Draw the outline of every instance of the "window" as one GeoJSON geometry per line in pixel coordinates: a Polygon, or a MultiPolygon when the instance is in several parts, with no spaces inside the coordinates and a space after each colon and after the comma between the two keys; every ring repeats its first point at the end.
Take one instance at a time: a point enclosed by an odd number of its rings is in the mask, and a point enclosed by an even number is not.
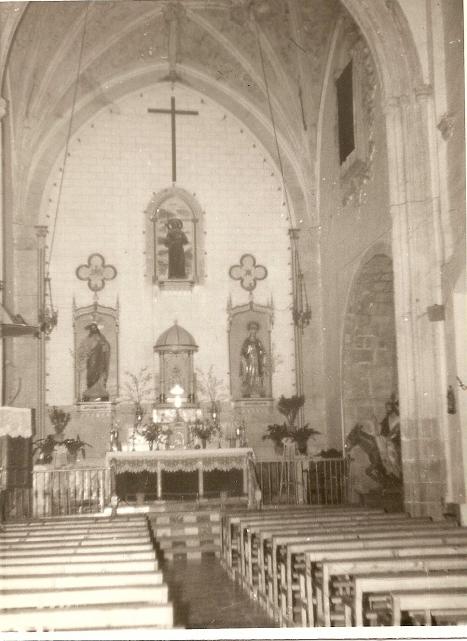
{"type": "Polygon", "coordinates": [[[342,164],[355,148],[354,117],[353,82],[353,78],[352,61],[350,61],[344,69],[336,81],[337,97],[338,129],[338,139],[340,163],[342,164]]]}

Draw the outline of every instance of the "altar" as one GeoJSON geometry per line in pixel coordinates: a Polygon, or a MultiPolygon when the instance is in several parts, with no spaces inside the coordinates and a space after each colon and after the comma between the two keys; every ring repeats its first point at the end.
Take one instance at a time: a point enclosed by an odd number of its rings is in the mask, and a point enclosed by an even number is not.
{"type": "Polygon", "coordinates": [[[135,492],[147,496],[155,495],[156,500],[172,498],[176,495],[183,498],[200,499],[207,497],[219,497],[222,493],[228,496],[247,497],[249,504],[254,501],[256,486],[254,470],[254,454],[252,448],[221,448],[217,449],[200,449],[141,451],[128,452],[116,451],[106,453],[106,465],[111,471],[111,495],[121,498],[124,491],[122,481],[130,475],[139,476],[139,482],[135,486],[135,492]]]}

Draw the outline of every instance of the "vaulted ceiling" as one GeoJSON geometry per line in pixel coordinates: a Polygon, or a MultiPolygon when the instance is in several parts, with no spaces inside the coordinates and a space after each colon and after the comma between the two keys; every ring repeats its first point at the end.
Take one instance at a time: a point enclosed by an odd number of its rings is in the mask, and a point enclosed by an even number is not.
{"type": "MultiPolygon", "coordinates": [[[[297,165],[311,169],[321,88],[330,37],[341,10],[338,0],[188,0],[179,2],[160,0],[122,0],[115,2],[30,2],[24,11],[9,52],[2,95],[9,101],[9,134],[15,150],[12,162],[16,185],[39,190],[45,174],[67,135],[72,104],[74,130],[94,112],[127,92],[163,81],[177,80],[207,94],[241,118],[276,156],[272,117],[280,142],[298,161],[297,165]],[[32,174],[41,174],[42,178],[32,180],[32,174]]],[[[7,3],[14,9],[19,3],[7,3]]]]}

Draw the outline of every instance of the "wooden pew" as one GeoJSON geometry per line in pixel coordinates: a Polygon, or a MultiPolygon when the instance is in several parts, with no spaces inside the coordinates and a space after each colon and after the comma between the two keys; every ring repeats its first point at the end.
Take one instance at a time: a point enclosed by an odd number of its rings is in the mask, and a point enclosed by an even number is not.
{"type": "Polygon", "coordinates": [[[367,517],[363,520],[353,517],[328,519],[320,521],[297,522],[293,521],[289,524],[270,522],[258,525],[248,525],[241,538],[243,567],[241,564],[242,581],[245,588],[256,593],[253,578],[254,571],[258,570],[259,582],[258,588],[261,589],[265,584],[265,550],[273,535],[278,536],[282,534],[288,537],[296,536],[302,538],[319,533],[332,535],[341,530],[347,534],[370,528],[376,530],[387,527],[388,523],[393,527],[401,528],[405,526],[426,525],[432,524],[428,518],[418,521],[402,517],[402,519],[386,518],[382,516],[367,517]]]}
{"type": "Polygon", "coordinates": [[[79,549],[72,553],[53,553],[41,555],[32,554],[27,556],[18,556],[12,555],[10,556],[0,555],[0,564],[2,572],[6,567],[17,567],[40,564],[63,563],[76,564],[96,562],[128,561],[126,562],[146,560],[151,561],[156,558],[155,550],[149,545],[146,549],[129,551],[123,546],[117,551],[106,551],[102,547],[90,552],[86,550],[80,551],[79,549]]]}
{"type": "Polygon", "coordinates": [[[168,602],[168,588],[166,584],[136,586],[123,584],[115,586],[75,588],[65,590],[59,589],[48,589],[20,591],[7,590],[3,592],[1,599],[2,612],[14,609],[50,608],[95,605],[114,605],[120,603],[135,603],[147,601],[152,603],[163,604],[168,602]]]}
{"type": "Polygon", "coordinates": [[[129,604],[81,606],[68,608],[53,609],[47,608],[10,611],[2,614],[0,620],[0,628],[2,632],[51,631],[63,631],[72,630],[82,631],[89,630],[112,630],[138,627],[173,628],[173,609],[172,604],[164,604],[154,603],[147,600],[143,603],[133,603],[129,604]]]}
{"type": "Polygon", "coordinates": [[[163,582],[163,576],[161,571],[133,571],[130,569],[125,572],[113,572],[109,569],[106,573],[99,573],[77,574],[64,575],[60,574],[32,575],[0,577],[0,592],[7,590],[56,590],[60,589],[67,590],[71,588],[98,587],[133,585],[161,585],[163,582]]]}
{"type": "MultiPolygon", "coordinates": [[[[268,565],[266,559],[270,550],[273,536],[277,537],[282,534],[290,540],[303,540],[309,534],[315,534],[317,529],[323,533],[335,534],[337,530],[348,533],[359,528],[381,528],[390,523],[390,527],[400,529],[406,525],[411,527],[427,525],[432,526],[433,522],[429,519],[424,518],[410,519],[403,517],[399,519],[389,519],[382,516],[374,516],[363,521],[349,517],[343,520],[338,519],[328,520],[322,523],[302,524],[297,525],[293,522],[289,525],[266,524],[262,526],[252,526],[248,528],[247,536],[243,543],[245,551],[243,556],[247,558],[251,565],[254,553],[256,552],[259,580],[258,590],[264,589],[266,584],[265,576],[268,565]],[[256,550],[253,550],[253,537],[257,538],[256,550]]],[[[253,568],[249,567],[243,572],[247,573],[247,581],[251,583],[253,568]]]]}
{"type": "Polygon", "coordinates": [[[463,624],[467,619],[467,588],[463,588],[465,589],[428,591],[424,590],[420,591],[415,590],[411,591],[396,591],[391,593],[392,609],[392,625],[397,626],[401,625],[401,616],[402,612],[416,613],[422,615],[423,625],[427,626],[431,624],[431,617],[440,618],[442,626],[447,623],[442,619],[448,619],[449,624],[463,624]]]}
{"type": "MultiPolygon", "coordinates": [[[[387,547],[404,547],[438,545],[462,545],[467,543],[467,530],[459,528],[426,529],[399,534],[395,531],[388,530],[375,536],[375,532],[368,535],[361,534],[352,539],[345,535],[328,536],[325,540],[321,540],[317,537],[308,537],[308,540],[290,540],[286,537],[273,537],[270,554],[271,558],[272,585],[268,592],[268,598],[272,600],[270,607],[275,617],[282,621],[290,620],[290,615],[293,611],[293,585],[292,580],[293,576],[292,567],[298,564],[302,569],[305,565],[305,553],[312,552],[344,550],[370,550],[387,547]]],[[[310,580],[308,574],[305,579],[310,580]]]]}
{"type": "MultiPolygon", "coordinates": [[[[315,589],[316,570],[323,562],[356,561],[361,560],[366,561],[370,556],[388,560],[420,558],[434,556],[457,557],[467,555],[467,541],[462,545],[447,545],[443,543],[438,545],[421,545],[417,543],[419,538],[405,542],[403,547],[394,547],[388,546],[369,549],[349,549],[348,544],[343,548],[331,550],[305,551],[305,565],[298,570],[298,577],[299,593],[297,600],[300,610],[300,624],[304,627],[314,627],[315,621],[313,604],[315,589]]],[[[288,619],[287,623],[294,626],[294,619],[288,619]]],[[[294,550],[290,550],[292,556],[294,550]]]]}
{"type": "MultiPolygon", "coordinates": [[[[313,585],[317,608],[316,625],[329,627],[332,625],[331,618],[331,601],[330,594],[333,586],[340,576],[346,575],[345,584],[342,589],[349,595],[353,592],[353,579],[360,575],[380,574],[385,573],[389,574],[407,572],[411,571],[428,573],[434,570],[467,570],[467,555],[430,555],[426,557],[418,556],[410,558],[384,559],[376,557],[358,560],[354,559],[338,561],[324,561],[319,564],[321,579],[315,580],[313,585]]],[[[346,625],[352,625],[351,621],[345,621],[346,625]]]]}
{"type": "Polygon", "coordinates": [[[288,516],[288,519],[274,517],[266,518],[249,518],[241,519],[237,525],[237,540],[236,547],[239,551],[239,560],[238,567],[233,569],[234,578],[243,581],[244,577],[248,575],[247,559],[252,557],[245,556],[245,552],[251,545],[250,533],[254,531],[258,532],[267,527],[279,526],[288,527],[297,527],[302,524],[305,527],[323,524],[327,522],[338,523],[348,521],[365,522],[374,518],[381,518],[385,521],[398,521],[400,520],[409,521],[408,515],[387,514],[381,513],[377,514],[366,511],[360,513],[349,510],[348,514],[342,511],[333,515],[328,514],[324,512],[318,514],[293,516],[288,516]],[[248,537],[245,541],[245,533],[248,537]]]}
{"type": "Polygon", "coordinates": [[[46,541],[27,543],[26,542],[12,543],[0,545],[0,555],[12,551],[19,554],[25,551],[29,551],[29,553],[40,553],[47,550],[52,551],[56,549],[65,550],[72,550],[76,548],[85,548],[98,546],[112,549],[113,547],[125,545],[130,547],[140,545],[151,545],[151,540],[147,537],[122,537],[100,538],[87,538],[72,540],[67,540],[62,542],[52,541],[46,541]]]}
{"type": "Polygon", "coordinates": [[[4,565],[1,570],[3,577],[32,575],[30,574],[38,575],[61,574],[68,575],[79,574],[100,573],[109,574],[114,572],[139,571],[158,571],[158,564],[157,560],[133,560],[95,561],[85,561],[81,559],[78,563],[63,562],[45,563],[33,563],[29,565],[4,565]]]}
{"type": "Polygon", "coordinates": [[[345,615],[345,620],[350,621],[353,613],[355,626],[364,626],[363,598],[364,594],[372,595],[381,594],[389,595],[393,592],[440,590],[451,589],[465,589],[467,582],[467,571],[454,571],[447,573],[443,571],[430,573],[400,573],[396,575],[380,574],[361,575],[354,578],[354,595],[344,599],[345,615]]]}
{"type": "MultiPolygon", "coordinates": [[[[332,527],[318,529],[314,528],[302,532],[296,535],[292,534],[282,534],[281,529],[277,531],[264,532],[270,536],[263,536],[263,555],[260,560],[261,564],[260,570],[262,585],[266,586],[266,572],[272,573],[274,592],[273,603],[277,604],[277,598],[278,594],[276,590],[278,576],[279,552],[286,558],[288,546],[295,544],[302,544],[301,552],[295,552],[303,556],[304,551],[314,543],[324,539],[324,543],[336,542],[336,547],[339,548],[341,542],[352,540],[375,538],[387,538],[388,532],[395,533],[400,537],[411,537],[414,533],[422,528],[433,535],[449,532],[457,532],[459,528],[454,527],[450,524],[441,525],[433,522],[428,519],[408,519],[399,523],[395,520],[382,524],[378,522],[373,526],[370,521],[366,524],[356,525],[352,529],[348,528],[343,532],[332,527]]],[[[286,576],[291,576],[291,561],[287,560],[286,569],[286,576]]]]}
{"type": "Polygon", "coordinates": [[[383,510],[370,509],[354,507],[330,506],[277,506],[273,509],[264,509],[260,511],[243,510],[223,515],[222,522],[222,558],[226,569],[230,574],[234,564],[233,554],[236,550],[236,533],[242,520],[259,520],[278,519],[283,521],[293,518],[303,516],[314,516],[316,517],[338,515],[342,516],[348,514],[361,515],[384,514],[383,510]]]}

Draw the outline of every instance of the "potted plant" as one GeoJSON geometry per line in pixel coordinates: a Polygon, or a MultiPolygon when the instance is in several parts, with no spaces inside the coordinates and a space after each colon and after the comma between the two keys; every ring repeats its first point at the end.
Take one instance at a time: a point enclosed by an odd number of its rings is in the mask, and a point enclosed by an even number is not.
{"type": "Polygon", "coordinates": [[[276,452],[280,454],[282,452],[283,444],[283,439],[289,437],[289,431],[285,422],[282,424],[272,424],[267,426],[268,433],[262,436],[263,440],[270,439],[274,444],[276,452]]]}
{"type": "Polygon", "coordinates": [[[67,452],[67,459],[69,463],[73,463],[77,461],[79,452],[83,459],[85,458],[85,446],[92,447],[91,445],[81,440],[79,434],[76,438],[72,438],[64,439],[63,442],[66,448],[67,452]]]}
{"type": "Polygon", "coordinates": [[[39,453],[37,463],[42,464],[50,464],[53,459],[53,455],[57,442],[53,434],[50,434],[46,437],[38,440],[34,442],[33,457],[38,451],[39,453]]]}

